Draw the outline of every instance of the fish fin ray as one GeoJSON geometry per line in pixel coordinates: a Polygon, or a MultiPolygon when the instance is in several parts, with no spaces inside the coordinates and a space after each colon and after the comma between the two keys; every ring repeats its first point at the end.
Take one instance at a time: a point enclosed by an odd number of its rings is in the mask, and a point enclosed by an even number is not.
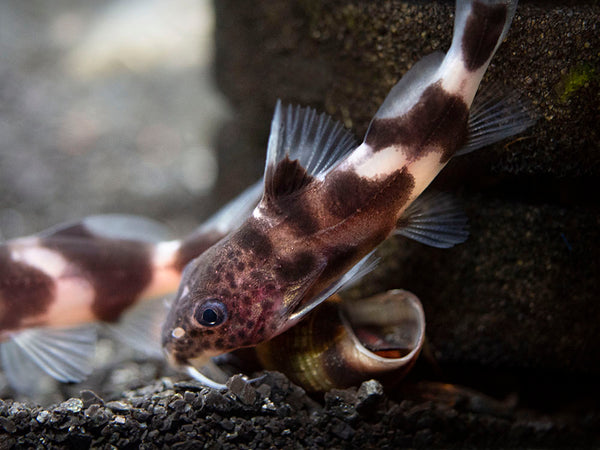
{"type": "Polygon", "coordinates": [[[350,131],[345,129],[342,124],[323,113],[319,114],[312,108],[296,106],[283,106],[279,100],[275,108],[268,145],[265,173],[265,196],[275,198],[281,195],[287,195],[300,190],[310,183],[312,178],[324,174],[339,161],[357,147],[358,143],[350,131]]]}
{"type": "Polygon", "coordinates": [[[427,191],[417,198],[406,210],[398,220],[395,233],[427,245],[439,248],[448,248],[466,241],[469,235],[468,228],[468,220],[462,208],[453,196],[439,192],[427,191]]]}
{"type": "Polygon", "coordinates": [[[158,242],[170,239],[171,234],[167,227],[160,223],[151,219],[141,216],[122,214],[103,214],[89,216],[82,219],[57,225],[39,233],[37,235],[44,238],[59,237],[74,237],[81,238],[98,237],[112,239],[128,240],[148,242],[158,242]]]}
{"type": "Polygon", "coordinates": [[[20,393],[25,393],[30,394],[44,391],[41,386],[41,381],[54,380],[26,354],[24,354],[20,347],[11,340],[0,344],[0,357],[4,374],[11,388],[20,393]]]}
{"type": "Polygon", "coordinates": [[[514,135],[520,133],[535,123],[536,119],[529,104],[521,98],[516,91],[508,92],[499,84],[494,84],[489,87],[480,90],[473,103],[469,117],[468,128],[469,138],[467,144],[457,151],[455,156],[463,155],[492,144],[514,135]]]}
{"type": "Polygon", "coordinates": [[[164,356],[162,349],[161,338],[161,327],[168,308],[163,297],[156,298],[147,300],[140,302],[121,316],[117,322],[111,323],[107,322],[102,325],[117,341],[122,342],[136,350],[141,352],[150,357],[159,359],[164,356]]]}
{"type": "Polygon", "coordinates": [[[375,268],[379,260],[373,256],[374,250],[362,259],[329,287],[324,290],[313,298],[310,303],[304,304],[290,315],[289,320],[291,324],[295,324],[315,308],[328,298],[337,292],[351,286],[375,268]]]}
{"type": "Polygon", "coordinates": [[[70,328],[37,328],[24,331],[16,335],[9,341],[2,344],[2,364],[10,384],[20,391],[30,382],[33,375],[29,372],[34,366],[61,382],[79,382],[85,379],[91,372],[96,343],[96,327],[92,325],[70,328]]]}

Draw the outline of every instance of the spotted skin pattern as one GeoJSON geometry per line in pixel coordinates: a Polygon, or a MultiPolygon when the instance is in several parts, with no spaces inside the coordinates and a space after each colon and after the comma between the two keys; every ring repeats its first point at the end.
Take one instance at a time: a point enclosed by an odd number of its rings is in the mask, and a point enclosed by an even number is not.
{"type": "MultiPolygon", "coordinates": [[[[184,272],[184,276],[194,277],[197,282],[197,290],[202,289],[214,299],[230,299],[239,307],[229,311],[226,325],[218,330],[207,329],[202,331],[196,319],[195,306],[191,297],[183,292],[187,287],[181,286],[178,296],[182,300],[170,310],[169,315],[178,315],[174,326],[190,331],[177,341],[178,351],[174,352],[174,360],[183,364],[189,356],[201,353],[211,353],[214,349],[239,343],[243,346],[249,345],[256,339],[263,339],[271,333],[275,324],[268,319],[278,310],[281,299],[276,278],[263,269],[258,269],[259,261],[271,254],[271,247],[260,240],[265,236],[257,235],[249,244],[258,244],[255,253],[243,239],[247,234],[247,230],[240,230],[232,240],[218,243],[206,252],[209,256],[220,255],[219,262],[206,270],[202,267],[188,266],[184,272]],[[261,298],[262,308],[256,308],[254,301],[261,298]],[[192,314],[177,314],[178,311],[192,311],[192,314]]],[[[248,228],[252,228],[252,223],[248,223],[248,228]]]]}
{"type": "MultiPolygon", "coordinates": [[[[374,118],[362,144],[321,173],[309,173],[298,160],[286,154],[274,161],[268,158],[263,197],[251,218],[237,231],[190,263],[184,273],[179,291],[163,327],[163,345],[172,362],[178,365],[202,366],[209,357],[238,348],[257,344],[278,335],[295,324],[296,314],[324,300],[324,293],[392,233],[402,212],[422,192],[449,160],[468,141],[467,125],[470,105],[489,61],[507,30],[517,1],[458,0],[454,40],[447,56],[434,67],[428,66],[422,78],[415,71],[406,78],[413,84],[392,92],[374,118]],[[216,323],[200,324],[193,317],[210,302],[215,302],[227,313],[216,323]],[[421,92],[406,101],[394,98],[397,92],[421,92]]],[[[277,124],[281,120],[281,127],[289,126],[293,119],[289,116],[279,119],[277,109],[269,145],[288,145],[277,124]]]]}

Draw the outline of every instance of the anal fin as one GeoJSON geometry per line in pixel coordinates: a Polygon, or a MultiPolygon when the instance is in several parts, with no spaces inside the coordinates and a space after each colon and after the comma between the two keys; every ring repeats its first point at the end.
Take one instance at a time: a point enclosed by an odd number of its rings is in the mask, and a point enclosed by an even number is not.
{"type": "Polygon", "coordinates": [[[534,124],[536,120],[531,108],[515,91],[510,92],[500,85],[494,83],[490,86],[484,86],[475,98],[469,115],[468,128],[469,137],[467,144],[457,151],[455,156],[463,155],[506,138],[520,133],[534,124]]]}
{"type": "Polygon", "coordinates": [[[399,234],[424,244],[439,248],[449,248],[457,244],[463,243],[468,237],[468,220],[461,207],[451,195],[443,193],[427,191],[417,198],[406,210],[398,220],[395,234],[399,234]]]}

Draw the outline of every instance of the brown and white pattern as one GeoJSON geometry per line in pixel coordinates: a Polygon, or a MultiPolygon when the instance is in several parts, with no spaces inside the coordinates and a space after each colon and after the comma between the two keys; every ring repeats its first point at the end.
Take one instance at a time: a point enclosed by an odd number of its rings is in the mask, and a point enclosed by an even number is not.
{"type": "MultiPolygon", "coordinates": [[[[163,298],[176,291],[185,265],[234,229],[248,216],[258,200],[260,189],[255,185],[229,204],[183,240],[166,240],[167,231],[161,225],[141,217],[117,215],[93,216],[74,223],[59,226],[34,236],[15,239],[0,245],[0,337],[3,368],[12,384],[20,390],[32,388],[27,375],[33,366],[23,360],[29,357],[40,368],[61,381],[79,381],[89,373],[94,348],[96,324],[102,323],[117,327],[127,320],[127,332],[136,332],[136,339],[128,339],[130,343],[140,342],[139,348],[161,355],[158,334],[164,311],[163,298]],[[150,304],[156,311],[155,333],[131,312],[143,304],[150,304]]],[[[127,338],[122,332],[119,337],[127,338]]]]}
{"type": "MultiPolygon", "coordinates": [[[[330,119],[309,109],[276,106],[268,147],[263,198],[250,218],[237,231],[190,263],[184,273],[180,287],[163,329],[163,344],[173,364],[201,366],[212,356],[242,347],[256,345],[285,331],[344,284],[362,273],[372,251],[395,230],[398,223],[408,223],[403,214],[452,157],[469,143],[469,111],[482,77],[494,53],[507,31],[516,7],[516,0],[458,0],[453,43],[447,55],[433,54],[416,64],[392,90],[375,116],[362,144],[356,146],[348,133],[330,119]]],[[[498,139],[491,131],[483,141],[487,144],[498,139]]],[[[515,126],[510,129],[510,135],[523,129],[515,126]]]]}

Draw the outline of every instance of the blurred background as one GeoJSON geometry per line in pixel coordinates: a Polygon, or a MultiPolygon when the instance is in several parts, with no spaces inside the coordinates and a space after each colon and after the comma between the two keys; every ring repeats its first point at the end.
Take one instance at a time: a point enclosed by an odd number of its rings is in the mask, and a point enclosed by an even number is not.
{"type": "Polygon", "coordinates": [[[210,0],[116,0],[107,2],[60,0],[54,2],[7,0],[0,3],[0,237],[7,239],[33,233],[52,225],[91,214],[117,212],[146,215],[168,223],[176,231],[189,230],[215,207],[207,197],[216,182],[217,164],[212,144],[215,132],[228,113],[226,102],[215,89],[212,76],[214,12],[210,0]]]}

